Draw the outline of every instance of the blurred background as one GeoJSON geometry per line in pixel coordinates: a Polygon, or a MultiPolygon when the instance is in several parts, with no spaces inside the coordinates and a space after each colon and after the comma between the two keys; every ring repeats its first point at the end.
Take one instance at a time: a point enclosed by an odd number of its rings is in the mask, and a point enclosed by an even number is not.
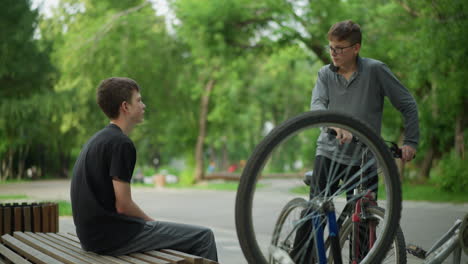
{"type": "MultiPolygon", "coordinates": [[[[416,161],[400,166],[401,176],[407,186],[430,186],[430,190],[466,198],[468,187],[468,164],[466,160],[468,129],[468,89],[466,84],[468,47],[468,3],[463,0],[296,0],[155,0],[151,1],[117,0],[1,0],[0,21],[0,182],[33,179],[70,178],[75,159],[86,140],[109,122],[95,102],[96,88],[101,80],[113,76],[126,76],[138,81],[146,105],[145,122],[136,128],[131,135],[138,152],[135,180],[160,174],[167,175],[167,180],[186,186],[212,178],[237,178],[254,147],[274,127],[289,118],[308,110],[318,69],[329,62],[326,32],[335,22],[350,19],[360,24],[363,32],[361,55],[384,61],[415,97],[419,107],[421,137],[416,161]]],[[[401,115],[386,101],[382,138],[402,143],[404,129],[401,115]]],[[[283,169],[301,166],[292,149],[290,159],[281,160],[277,165],[283,169]]],[[[312,154],[316,151],[314,146],[299,146],[312,154]]]]}

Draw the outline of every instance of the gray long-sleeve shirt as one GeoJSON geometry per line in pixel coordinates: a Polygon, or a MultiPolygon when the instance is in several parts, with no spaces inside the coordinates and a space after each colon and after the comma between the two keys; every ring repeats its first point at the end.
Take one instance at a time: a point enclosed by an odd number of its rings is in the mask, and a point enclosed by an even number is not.
{"type": "MultiPolygon", "coordinates": [[[[328,65],[321,68],[318,73],[318,78],[312,95],[311,110],[317,110],[326,109],[344,112],[353,116],[368,124],[380,135],[384,102],[384,97],[387,96],[394,107],[401,112],[404,118],[404,123],[405,133],[404,144],[417,148],[419,137],[419,130],[417,104],[412,96],[385,64],[377,60],[358,57],[357,62],[358,69],[348,80],[338,73],[336,67],[328,65]]],[[[323,155],[332,159],[337,147],[336,140],[330,140],[328,136],[322,133],[318,140],[317,155],[323,155]]],[[[338,161],[348,164],[359,162],[351,157],[343,157],[338,161]]]]}

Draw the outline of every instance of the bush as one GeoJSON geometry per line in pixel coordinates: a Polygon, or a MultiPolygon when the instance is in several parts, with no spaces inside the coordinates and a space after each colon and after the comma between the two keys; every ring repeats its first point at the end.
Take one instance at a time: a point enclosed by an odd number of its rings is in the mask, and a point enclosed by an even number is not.
{"type": "Polygon", "coordinates": [[[465,192],[468,188],[468,163],[456,154],[454,150],[451,153],[444,156],[442,160],[440,160],[436,168],[431,171],[431,177],[436,184],[444,191],[460,193],[465,192]]]}
{"type": "Polygon", "coordinates": [[[156,173],[156,169],[152,166],[144,166],[143,169],[143,176],[146,177],[151,177],[155,175],[156,173]]]}

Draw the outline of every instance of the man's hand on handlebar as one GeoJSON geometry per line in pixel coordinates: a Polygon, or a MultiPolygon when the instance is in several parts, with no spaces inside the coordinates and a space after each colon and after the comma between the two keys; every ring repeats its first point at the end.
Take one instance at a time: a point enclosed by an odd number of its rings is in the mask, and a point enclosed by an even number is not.
{"type": "Polygon", "coordinates": [[[329,127],[332,129],[336,131],[336,138],[339,140],[340,144],[346,143],[350,143],[353,137],[353,135],[348,131],[340,128],[334,127],[329,127]]]}
{"type": "Polygon", "coordinates": [[[411,161],[414,157],[416,153],[416,151],[413,147],[406,145],[405,145],[401,148],[402,154],[402,158],[401,156],[402,161],[407,162],[411,161]]]}

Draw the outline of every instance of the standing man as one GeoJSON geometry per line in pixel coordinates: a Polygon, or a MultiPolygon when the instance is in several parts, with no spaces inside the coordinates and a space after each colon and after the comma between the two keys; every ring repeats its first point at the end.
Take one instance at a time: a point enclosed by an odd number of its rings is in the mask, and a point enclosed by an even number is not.
{"type": "MultiPolygon", "coordinates": [[[[417,104],[409,92],[384,63],[370,58],[361,58],[359,54],[361,47],[362,34],[359,25],[350,20],[339,22],[332,26],[328,33],[329,47],[332,63],[323,67],[319,70],[316,84],[312,95],[311,110],[322,110],[326,109],[344,112],[353,116],[366,123],[379,135],[381,131],[384,97],[388,97],[393,106],[402,113],[404,118],[405,136],[402,151],[402,160],[406,162],[412,160],[415,155],[419,137],[419,130],[417,104]]],[[[323,184],[327,176],[319,169],[326,167],[332,158],[336,158],[334,154],[339,144],[350,143],[352,138],[351,132],[338,128],[334,128],[337,133],[336,140],[332,139],[323,131],[318,140],[314,173],[315,180],[323,184]]],[[[340,156],[340,160],[333,160],[339,164],[359,166],[360,160],[345,154],[340,156]]],[[[377,177],[373,177],[371,184],[377,184],[377,177]]]]}
{"type": "Polygon", "coordinates": [[[165,248],[177,250],[217,261],[217,253],[214,235],[210,229],[202,227],[158,221],[147,215],[132,199],[130,184],[136,160],[136,149],[128,135],[137,124],[143,121],[145,107],[140,94],[140,88],[136,82],[128,78],[113,77],[102,81],[97,90],[97,103],[110,120],[110,124],[95,134],[84,146],[74,166],[71,187],[71,200],[73,212],[73,217],[79,239],[84,250],[107,255],[121,255],[165,248]]]}
{"type": "MultiPolygon", "coordinates": [[[[404,120],[405,133],[404,144],[402,148],[402,160],[406,162],[412,160],[416,152],[419,138],[419,133],[417,103],[409,92],[384,63],[370,58],[361,58],[359,54],[361,47],[362,34],[359,25],[350,20],[335,23],[328,32],[329,49],[332,63],[324,66],[319,70],[316,84],[313,90],[311,105],[311,110],[332,110],[347,113],[368,124],[379,136],[381,131],[384,97],[388,97],[393,106],[402,113],[404,120]]],[[[357,173],[360,169],[361,155],[356,155],[351,151],[344,153],[340,152],[343,148],[342,144],[353,144],[351,133],[343,129],[332,127],[337,133],[336,139],[322,131],[318,139],[314,169],[311,184],[319,188],[311,188],[311,198],[325,190],[327,184],[332,185],[328,193],[335,193],[338,188],[338,179],[334,179],[334,183],[327,183],[328,175],[333,167],[334,175],[340,175],[341,179],[357,173]]],[[[300,253],[308,238],[312,228],[308,222],[297,230],[293,249],[290,254],[293,259],[300,259],[311,260],[311,250],[306,250],[305,256],[300,253]]],[[[365,184],[377,194],[378,189],[378,177],[375,167],[371,167],[365,171],[368,178],[365,184]]],[[[352,199],[353,191],[348,185],[347,200],[352,199]]],[[[313,243],[307,245],[310,249],[313,243]]],[[[364,250],[362,257],[367,253],[364,250]]]]}

